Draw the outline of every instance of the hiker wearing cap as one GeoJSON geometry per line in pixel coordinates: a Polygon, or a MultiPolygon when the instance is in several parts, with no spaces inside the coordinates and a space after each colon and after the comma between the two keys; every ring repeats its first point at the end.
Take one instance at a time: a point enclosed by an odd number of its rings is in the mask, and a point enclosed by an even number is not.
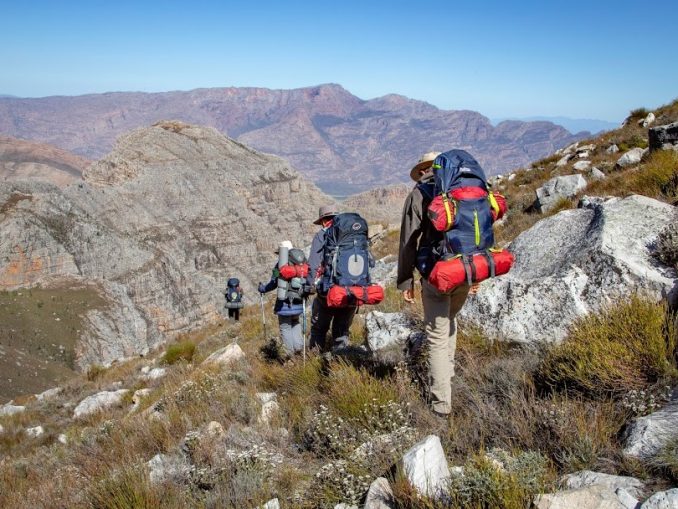
{"type": "Polygon", "coordinates": [[[308,265],[304,253],[299,249],[294,249],[291,241],[282,241],[275,252],[279,258],[272,271],[271,279],[267,284],[259,283],[258,291],[262,294],[275,290],[277,291],[274,313],[278,316],[280,336],[284,349],[288,357],[301,353],[304,348],[304,338],[302,332],[301,316],[304,310],[304,300],[307,296],[305,284],[308,273],[308,265]]]}
{"type": "MultiPolygon", "coordinates": [[[[357,307],[333,308],[327,307],[326,296],[318,293],[313,302],[311,312],[311,328],[310,347],[319,349],[323,351],[340,349],[348,345],[349,330],[356,312],[357,307]],[[326,337],[331,328],[332,345],[326,345],[326,337]]],[[[312,242],[309,259],[310,272],[308,278],[308,283],[314,287],[322,269],[323,250],[326,232],[332,225],[333,218],[339,214],[335,205],[320,206],[318,219],[313,223],[322,227],[314,237],[312,242]]]]}
{"type": "MultiPolygon", "coordinates": [[[[469,286],[465,284],[459,286],[449,293],[441,293],[422,277],[422,299],[424,311],[424,321],[428,350],[431,382],[430,389],[430,397],[433,412],[441,417],[451,413],[451,379],[454,375],[457,327],[456,316],[461,309],[469,292],[469,286]]],[[[410,176],[417,184],[406,199],[403,211],[400,236],[397,285],[407,303],[414,303],[415,295],[414,269],[417,268],[422,275],[427,275],[426,264],[430,264],[432,249],[443,241],[443,234],[434,228],[426,213],[427,206],[433,192],[427,192],[427,185],[432,189],[433,183],[432,165],[439,153],[430,152],[423,155],[410,171],[410,176]]]]}

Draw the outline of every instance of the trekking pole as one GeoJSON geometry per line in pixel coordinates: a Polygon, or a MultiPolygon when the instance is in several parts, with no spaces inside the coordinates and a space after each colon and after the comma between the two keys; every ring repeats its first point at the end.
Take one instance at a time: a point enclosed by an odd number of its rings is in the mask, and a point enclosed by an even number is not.
{"type": "Polygon", "coordinates": [[[266,320],[264,307],[263,294],[260,293],[260,302],[262,314],[262,318],[264,331],[264,343],[266,343],[267,339],[266,320]]]}
{"type": "Polygon", "coordinates": [[[306,360],[306,348],[307,332],[307,328],[306,305],[306,298],[304,298],[302,302],[303,310],[303,323],[302,327],[303,337],[303,363],[305,367],[306,360]]]}

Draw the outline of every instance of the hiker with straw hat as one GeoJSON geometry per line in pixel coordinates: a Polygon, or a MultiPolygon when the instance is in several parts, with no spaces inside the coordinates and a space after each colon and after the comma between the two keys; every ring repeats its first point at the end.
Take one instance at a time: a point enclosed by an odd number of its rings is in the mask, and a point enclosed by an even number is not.
{"type": "MultiPolygon", "coordinates": [[[[355,306],[340,308],[331,308],[327,306],[326,296],[318,293],[313,302],[311,310],[311,334],[309,346],[324,351],[336,351],[348,346],[349,330],[357,309],[355,306]],[[332,344],[327,344],[326,339],[327,333],[331,330],[332,344]]],[[[320,207],[318,217],[313,223],[322,227],[314,237],[312,242],[309,259],[309,270],[308,283],[315,286],[316,280],[321,269],[324,244],[326,232],[332,225],[332,221],[339,212],[336,205],[326,205],[320,207]]]]}
{"type": "Polygon", "coordinates": [[[422,156],[410,170],[410,176],[417,184],[407,197],[403,210],[399,249],[397,284],[407,304],[415,303],[415,282],[414,273],[415,267],[421,275],[422,297],[429,366],[431,379],[429,396],[433,414],[446,420],[451,412],[451,380],[454,375],[457,327],[456,316],[465,302],[470,289],[468,284],[461,285],[448,293],[441,293],[426,280],[435,260],[435,251],[443,240],[443,234],[435,229],[427,214],[427,207],[433,196],[433,164],[439,153],[430,151],[422,156]]]}

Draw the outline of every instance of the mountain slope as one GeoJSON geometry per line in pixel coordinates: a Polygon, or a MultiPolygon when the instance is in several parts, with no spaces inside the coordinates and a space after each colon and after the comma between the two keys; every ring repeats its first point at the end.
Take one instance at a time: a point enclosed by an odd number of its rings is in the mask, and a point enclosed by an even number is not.
{"type": "Polygon", "coordinates": [[[81,178],[82,172],[90,165],[91,161],[50,145],[22,140],[4,136],[0,136],[0,180],[33,179],[50,182],[59,186],[63,186],[81,178]]]}
{"type": "Polygon", "coordinates": [[[308,243],[316,227],[312,223],[321,204],[332,201],[279,158],[261,154],[210,129],[174,122],[163,122],[149,128],[138,129],[120,138],[113,152],[84,171],[83,182],[61,189],[44,183],[10,182],[0,184],[0,291],[51,284],[56,281],[71,287],[93,286],[108,304],[87,313],[76,355],[79,366],[143,352],[166,339],[218,320],[223,304],[222,292],[226,277],[239,276],[250,300],[258,281],[268,280],[277,243],[285,238],[302,247],[308,243]]]}
{"type": "Polygon", "coordinates": [[[384,183],[407,181],[407,169],[421,153],[433,149],[465,148],[473,153],[491,175],[522,166],[580,138],[561,127],[547,122],[528,123],[518,121],[494,128],[487,118],[476,112],[441,110],[427,103],[392,94],[365,102],[337,85],[320,86],[290,90],[274,90],[255,88],[218,88],[166,93],[112,93],[71,97],[50,97],[35,99],[0,98],[0,132],[18,137],[43,141],[91,158],[97,158],[110,150],[116,138],[124,132],[168,118],[212,127],[257,149],[287,158],[293,166],[327,190],[334,190],[337,185],[348,186],[353,192],[384,183]]]}

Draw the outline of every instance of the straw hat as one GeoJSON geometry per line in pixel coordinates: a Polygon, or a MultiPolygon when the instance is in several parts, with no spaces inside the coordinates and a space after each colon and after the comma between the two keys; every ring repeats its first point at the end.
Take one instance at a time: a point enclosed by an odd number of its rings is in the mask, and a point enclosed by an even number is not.
{"type": "Polygon", "coordinates": [[[314,224],[319,225],[322,223],[322,220],[331,217],[336,216],[338,213],[334,205],[324,205],[319,208],[319,215],[318,219],[314,221],[314,224]]]}
{"type": "Polygon", "coordinates": [[[410,176],[415,182],[419,181],[421,176],[420,173],[421,170],[429,168],[440,153],[441,152],[428,152],[421,156],[417,163],[413,167],[410,172],[410,176]]]}

